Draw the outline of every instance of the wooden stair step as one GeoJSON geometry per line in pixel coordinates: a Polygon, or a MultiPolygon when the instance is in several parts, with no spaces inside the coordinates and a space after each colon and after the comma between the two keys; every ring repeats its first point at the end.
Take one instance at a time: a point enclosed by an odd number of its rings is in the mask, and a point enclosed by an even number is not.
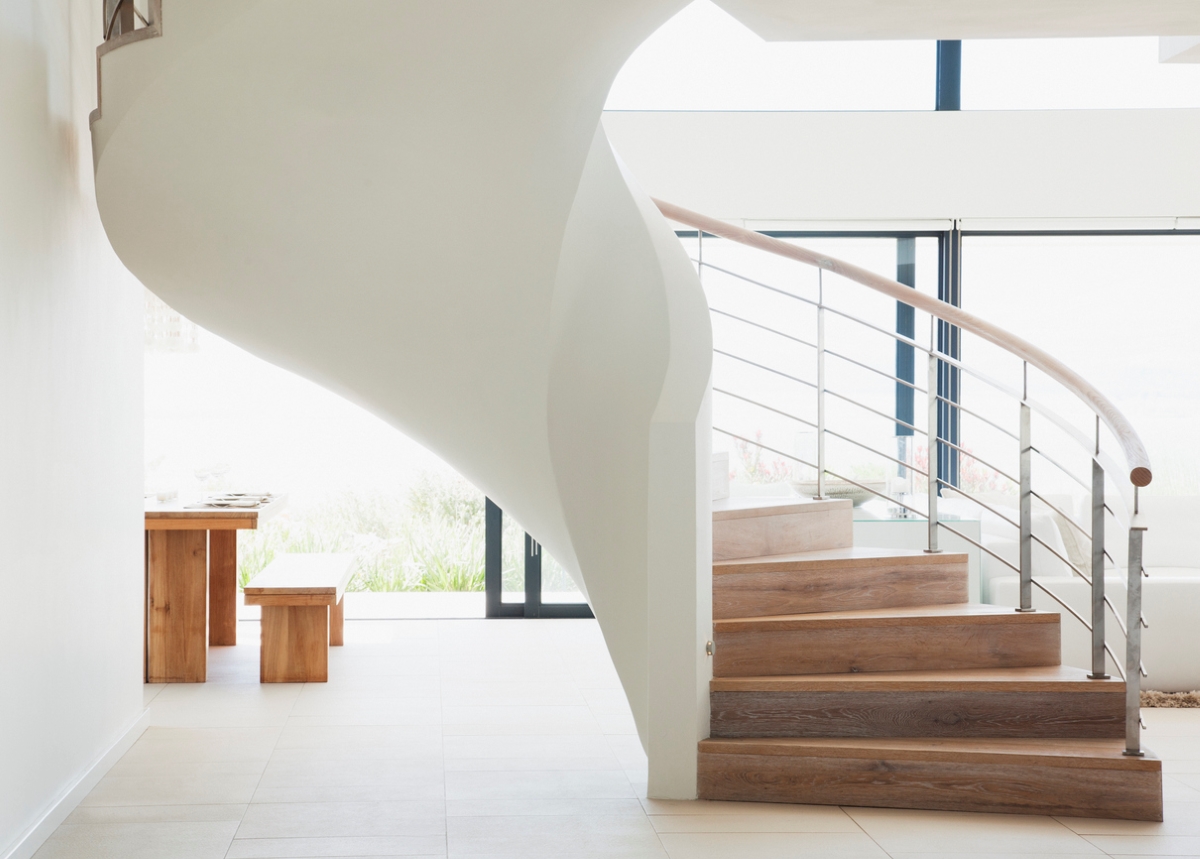
{"type": "Polygon", "coordinates": [[[813,674],[1047,666],[1061,664],[1059,614],[1042,612],[1019,613],[1008,607],[972,604],[923,606],[715,620],[713,674],[717,677],[813,674]]]}
{"type": "Polygon", "coordinates": [[[849,500],[766,497],[739,497],[713,501],[713,560],[770,555],[833,548],[851,547],[853,540],[853,508],[849,500]]]}
{"type": "Polygon", "coordinates": [[[1161,762],[1152,757],[1125,757],[1122,741],[1099,739],[986,739],[708,739],[699,743],[699,794],[702,799],[1060,815],[1162,821],[1161,762]]]}
{"type": "Polygon", "coordinates": [[[962,604],[968,600],[968,555],[949,553],[931,554],[923,551],[849,547],[767,556],[713,561],[713,617],[722,619],[933,604],[962,604]]]}
{"type": "Polygon", "coordinates": [[[1024,668],[714,678],[711,682],[711,737],[837,737],[1120,738],[1124,736],[1124,683],[1118,679],[1090,680],[1083,669],[1058,665],[1024,668]]]}

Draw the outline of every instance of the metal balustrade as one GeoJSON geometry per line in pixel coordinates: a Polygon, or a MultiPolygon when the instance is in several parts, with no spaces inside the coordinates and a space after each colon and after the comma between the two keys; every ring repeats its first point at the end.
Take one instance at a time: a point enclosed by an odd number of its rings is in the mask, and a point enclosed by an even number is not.
{"type": "Polygon", "coordinates": [[[773,320],[769,326],[732,307],[711,307],[714,316],[813,351],[809,379],[792,365],[785,370],[717,346],[714,353],[754,372],[797,384],[815,400],[815,421],[723,385],[714,385],[714,396],[768,413],[816,433],[815,463],[766,443],[738,427],[714,425],[715,432],[816,472],[817,497],[826,497],[827,477],[850,484],[928,522],[927,552],[939,552],[939,533],[944,530],[974,546],[1019,576],[1019,611],[1033,611],[1033,589],[1039,589],[1087,628],[1091,636],[1091,678],[1104,679],[1109,658],[1126,683],[1126,755],[1140,755],[1140,680],[1145,674],[1140,658],[1142,554],[1145,529],[1138,515],[1138,489],[1151,483],[1152,473],[1146,451],[1132,426],[1109,400],[1064,364],[1026,341],[954,306],[843,261],[656,200],[666,218],[696,230],[698,255],[693,259],[702,278],[707,271],[729,277],[748,288],[784,298],[814,313],[815,342],[773,320]],[[826,302],[827,272],[892,298],[929,315],[928,346],[826,302]],[[816,300],[704,259],[705,241],[719,238],[817,268],[816,300]],[[922,386],[828,345],[827,317],[843,319],[925,355],[928,381],[922,386]],[[895,464],[926,480],[925,511],[831,468],[825,440],[836,439],[895,464]],[[828,385],[827,357],[889,380],[927,401],[923,428],[828,385]],[[831,428],[827,405],[832,399],[926,437],[927,470],[852,437],[852,427],[831,428]],[[947,488],[1014,529],[1019,550],[1016,564],[940,519],[937,506],[947,488]],[[968,415],[1014,448],[1019,466],[1015,475],[978,457],[960,441],[943,438],[939,428],[939,409],[968,415]],[[1015,517],[962,489],[943,468],[950,450],[991,470],[1016,489],[1018,504],[1015,517]],[[939,349],[939,332],[944,341],[973,335],[1020,359],[1020,381],[1013,386],[939,349]],[[1033,486],[1035,456],[1089,493],[1091,525],[1087,528],[1044,498],[1033,486]],[[951,371],[964,374],[1011,401],[1016,430],[1003,425],[1002,420],[939,393],[939,376],[951,371]],[[1090,569],[1083,570],[1033,532],[1034,500],[1053,511],[1090,544],[1090,569]],[[1085,617],[1033,575],[1034,546],[1039,546],[1090,587],[1090,609],[1085,617]],[[1128,539],[1126,624],[1122,622],[1105,591],[1105,563],[1116,563],[1106,545],[1110,517],[1128,539]],[[1030,397],[1031,369],[1058,383],[1092,413],[1094,426],[1085,431],[1055,409],[1030,397]],[[1033,443],[1034,415],[1056,428],[1091,459],[1091,474],[1083,478],[1033,443]],[[1125,658],[1121,660],[1106,635],[1106,613],[1111,611],[1116,621],[1116,638],[1123,639],[1125,658]],[[1110,432],[1126,465],[1120,468],[1102,444],[1102,427],[1110,432]],[[1111,505],[1105,491],[1110,482],[1118,490],[1111,505]]]}
{"type": "Polygon", "coordinates": [[[143,0],[140,9],[137,0],[104,0],[104,29],[103,36],[105,43],[147,28],[154,29],[161,18],[161,0],[143,0]]]}

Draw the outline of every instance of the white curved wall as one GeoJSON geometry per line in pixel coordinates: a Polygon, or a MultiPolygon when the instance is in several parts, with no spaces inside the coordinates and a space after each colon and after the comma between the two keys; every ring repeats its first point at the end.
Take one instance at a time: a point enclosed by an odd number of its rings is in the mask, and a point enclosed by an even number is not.
{"type": "Polygon", "coordinates": [[[706,387],[712,354],[706,304],[690,265],[665,222],[623,175],[598,124],[605,95],[626,56],[683,0],[396,2],[362,0],[330,6],[311,0],[164,0],[162,36],[118,48],[102,57],[102,114],[93,127],[97,191],[103,222],[120,257],[145,284],[190,319],[266,359],[308,377],[377,413],[441,456],[523,523],[580,581],[595,609],[651,758],[651,791],[658,796],[694,796],[695,742],[705,728],[708,546],[706,387]]]}

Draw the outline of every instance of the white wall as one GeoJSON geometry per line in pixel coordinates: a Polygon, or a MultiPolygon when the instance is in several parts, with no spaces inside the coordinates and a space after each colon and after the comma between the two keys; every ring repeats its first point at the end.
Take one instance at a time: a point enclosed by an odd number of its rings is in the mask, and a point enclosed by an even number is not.
{"type": "Polygon", "coordinates": [[[0,856],[27,856],[37,842],[26,837],[35,825],[141,714],[141,321],[140,288],[114,258],[95,209],[87,118],[95,98],[95,47],[100,31],[98,1],[6,0],[0,8],[0,856]]]}
{"type": "Polygon", "coordinates": [[[1193,218],[1192,228],[1200,227],[1200,110],[884,112],[605,112],[604,124],[615,149],[650,195],[723,219],[753,221],[851,221],[937,219],[1156,219],[1154,226],[1173,229],[1177,218],[1193,218]]]}

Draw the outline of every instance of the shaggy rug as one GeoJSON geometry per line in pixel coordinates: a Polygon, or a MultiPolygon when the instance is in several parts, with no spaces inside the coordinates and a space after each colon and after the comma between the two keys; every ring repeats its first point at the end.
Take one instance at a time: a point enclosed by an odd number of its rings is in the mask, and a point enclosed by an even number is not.
{"type": "Polygon", "coordinates": [[[1156,691],[1141,691],[1141,706],[1151,708],[1200,708],[1200,691],[1182,692],[1169,693],[1156,691]]]}

